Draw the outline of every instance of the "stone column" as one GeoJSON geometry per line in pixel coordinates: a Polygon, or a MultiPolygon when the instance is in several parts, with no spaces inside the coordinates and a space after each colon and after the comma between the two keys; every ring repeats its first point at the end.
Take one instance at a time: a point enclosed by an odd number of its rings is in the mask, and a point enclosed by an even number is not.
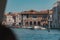
{"type": "Polygon", "coordinates": [[[20,26],[23,26],[23,15],[21,15],[22,19],[21,20],[22,25],[20,26]]]}
{"type": "Polygon", "coordinates": [[[36,25],[38,26],[38,21],[36,21],[36,25]]]}
{"type": "Polygon", "coordinates": [[[34,21],[32,21],[32,27],[34,27],[34,21]]]}
{"type": "Polygon", "coordinates": [[[28,22],[28,27],[29,25],[29,20],[28,22]]]}

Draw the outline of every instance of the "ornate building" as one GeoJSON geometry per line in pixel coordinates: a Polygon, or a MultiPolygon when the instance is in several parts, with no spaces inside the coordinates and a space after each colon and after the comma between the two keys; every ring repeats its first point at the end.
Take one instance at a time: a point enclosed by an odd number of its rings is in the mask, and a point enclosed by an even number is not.
{"type": "Polygon", "coordinates": [[[52,13],[50,12],[53,10],[44,10],[39,12],[34,10],[29,10],[31,11],[27,11],[21,12],[22,17],[22,21],[21,21],[23,26],[27,26],[25,27],[32,26],[37,26],[35,25],[42,26],[47,26],[48,24],[48,18],[50,14],[50,17],[52,13]]]}

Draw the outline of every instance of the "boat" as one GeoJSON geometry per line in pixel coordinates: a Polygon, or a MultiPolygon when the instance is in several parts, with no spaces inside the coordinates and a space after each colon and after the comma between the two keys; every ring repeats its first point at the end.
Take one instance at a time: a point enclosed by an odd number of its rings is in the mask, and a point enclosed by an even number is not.
{"type": "Polygon", "coordinates": [[[34,26],[34,29],[40,29],[42,30],[47,29],[41,26],[34,26]]]}
{"type": "Polygon", "coordinates": [[[35,29],[39,29],[39,26],[34,26],[33,28],[35,29]]]}
{"type": "Polygon", "coordinates": [[[46,29],[47,28],[41,27],[39,28],[42,30],[46,29]]]}

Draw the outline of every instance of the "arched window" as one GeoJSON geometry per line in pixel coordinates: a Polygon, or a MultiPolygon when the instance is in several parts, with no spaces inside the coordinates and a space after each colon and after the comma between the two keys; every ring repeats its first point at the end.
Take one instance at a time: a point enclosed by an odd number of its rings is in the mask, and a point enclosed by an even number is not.
{"type": "Polygon", "coordinates": [[[34,25],[36,25],[36,21],[34,21],[34,25]]]}
{"type": "Polygon", "coordinates": [[[38,21],[38,25],[40,26],[40,21],[38,21]]]}
{"type": "Polygon", "coordinates": [[[32,25],[32,21],[30,21],[30,25],[32,25]]]}

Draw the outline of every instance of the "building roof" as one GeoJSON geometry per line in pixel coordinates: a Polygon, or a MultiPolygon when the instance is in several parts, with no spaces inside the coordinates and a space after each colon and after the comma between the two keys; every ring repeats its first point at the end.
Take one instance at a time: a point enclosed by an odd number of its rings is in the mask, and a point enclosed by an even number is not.
{"type": "Polygon", "coordinates": [[[23,14],[52,14],[53,12],[53,10],[44,10],[40,11],[30,10],[29,11],[17,12],[11,12],[3,14],[6,16],[12,15],[10,16],[15,16],[23,14]]]}
{"type": "Polygon", "coordinates": [[[25,11],[20,13],[23,14],[49,14],[48,11],[49,10],[43,10],[39,12],[34,10],[29,10],[31,11],[25,11]]]}
{"type": "Polygon", "coordinates": [[[8,16],[10,15],[11,16],[16,16],[20,14],[21,13],[12,12],[14,13],[6,13],[3,15],[8,16]]]}

